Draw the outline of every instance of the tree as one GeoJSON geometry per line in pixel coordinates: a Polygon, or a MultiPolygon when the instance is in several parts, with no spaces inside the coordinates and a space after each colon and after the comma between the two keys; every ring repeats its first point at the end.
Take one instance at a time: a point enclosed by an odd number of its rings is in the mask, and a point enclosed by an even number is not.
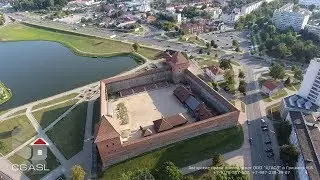
{"type": "Polygon", "coordinates": [[[219,57],[218,56],[218,54],[215,54],[215,58],[219,57]]]}
{"type": "Polygon", "coordinates": [[[72,170],[71,168],[72,174],[72,180],[84,180],[85,176],[85,174],[86,174],[84,170],[81,166],[82,165],[73,165],[72,170]]]}
{"type": "Polygon", "coordinates": [[[285,81],[284,84],[286,87],[291,86],[291,80],[289,76],[285,81]]]}
{"type": "Polygon", "coordinates": [[[294,65],[291,67],[291,71],[295,72],[298,68],[294,65]]]}
{"type": "Polygon", "coordinates": [[[282,160],[283,160],[286,165],[293,167],[295,166],[297,161],[298,161],[299,151],[297,147],[295,145],[291,144],[289,145],[285,144],[280,147],[280,156],[282,160]]]}
{"type": "Polygon", "coordinates": [[[181,180],[183,176],[182,175],[178,168],[171,162],[166,162],[162,165],[152,173],[154,176],[156,180],[181,180]]]}
{"type": "Polygon", "coordinates": [[[239,47],[240,44],[239,41],[238,41],[234,39],[232,42],[232,45],[235,47],[239,47]]]}
{"type": "Polygon", "coordinates": [[[246,76],[245,75],[244,72],[240,70],[238,74],[238,77],[242,79],[246,76]]]}
{"type": "Polygon", "coordinates": [[[138,43],[134,43],[132,46],[135,52],[137,52],[140,47],[138,43]]]}
{"type": "Polygon", "coordinates": [[[294,78],[300,81],[304,80],[303,79],[303,74],[302,70],[298,69],[294,72],[294,78]]]}
{"type": "Polygon", "coordinates": [[[314,4],[312,4],[307,8],[311,11],[313,11],[316,7],[316,5],[314,4]]]}
{"type": "Polygon", "coordinates": [[[225,70],[224,79],[225,79],[227,84],[230,85],[234,85],[235,83],[234,74],[233,70],[227,70],[226,72],[225,70]]]}
{"type": "Polygon", "coordinates": [[[279,56],[279,57],[284,58],[292,55],[290,50],[288,48],[285,43],[279,43],[281,44],[277,45],[275,49],[277,53],[279,56]]]}
{"type": "Polygon", "coordinates": [[[240,52],[241,51],[239,47],[236,47],[235,50],[236,52],[240,52]]]}
{"type": "Polygon", "coordinates": [[[208,85],[215,90],[218,91],[218,86],[216,82],[212,81],[213,82],[208,82],[208,85]]]}
{"type": "Polygon", "coordinates": [[[203,54],[203,49],[201,49],[203,48],[199,49],[199,54],[203,54]]]}
{"type": "Polygon", "coordinates": [[[211,40],[210,45],[213,47],[215,45],[215,41],[213,40],[211,40]]]}
{"type": "Polygon", "coordinates": [[[210,43],[208,41],[206,44],[207,49],[211,48],[210,47],[210,43]]]}
{"type": "Polygon", "coordinates": [[[225,69],[223,70],[228,69],[232,69],[231,60],[222,60],[220,63],[220,68],[225,69]]]}
{"type": "Polygon", "coordinates": [[[219,154],[221,153],[217,153],[213,155],[212,160],[212,166],[215,167],[224,165],[224,159],[223,155],[219,154]]]}
{"type": "Polygon", "coordinates": [[[272,78],[277,79],[283,79],[285,76],[285,68],[279,64],[277,63],[276,63],[268,69],[270,70],[269,74],[272,78]]]}
{"type": "Polygon", "coordinates": [[[246,85],[247,85],[245,81],[244,80],[240,80],[238,89],[239,91],[240,92],[244,94],[246,91],[246,85]]]}
{"type": "Polygon", "coordinates": [[[210,55],[210,51],[209,52],[208,50],[207,55],[210,55]]]}
{"type": "Polygon", "coordinates": [[[129,172],[131,171],[122,174],[122,177],[118,180],[155,180],[154,176],[151,173],[148,169],[140,169],[133,172],[129,172]]]}

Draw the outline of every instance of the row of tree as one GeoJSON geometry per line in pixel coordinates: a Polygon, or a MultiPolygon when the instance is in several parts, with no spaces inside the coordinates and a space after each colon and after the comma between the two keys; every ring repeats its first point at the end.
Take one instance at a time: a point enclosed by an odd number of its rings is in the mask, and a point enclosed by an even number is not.
{"type": "Polygon", "coordinates": [[[47,9],[51,9],[55,10],[60,9],[64,6],[70,1],[68,0],[21,0],[17,1],[14,1],[13,3],[13,7],[15,10],[19,10],[23,11],[28,10],[36,10],[47,9]]]}
{"type": "MultiPolygon", "coordinates": [[[[280,63],[274,63],[270,66],[269,70],[269,74],[272,78],[277,79],[284,79],[286,75],[285,69],[285,65],[284,63],[278,64],[280,63]]],[[[295,66],[292,66],[291,70],[294,74],[294,78],[299,81],[302,81],[303,79],[303,71],[295,66]]],[[[287,84],[289,85],[288,82],[287,84]]]]}
{"type": "Polygon", "coordinates": [[[4,24],[5,23],[5,19],[3,14],[1,12],[0,15],[0,26],[4,24]]]}

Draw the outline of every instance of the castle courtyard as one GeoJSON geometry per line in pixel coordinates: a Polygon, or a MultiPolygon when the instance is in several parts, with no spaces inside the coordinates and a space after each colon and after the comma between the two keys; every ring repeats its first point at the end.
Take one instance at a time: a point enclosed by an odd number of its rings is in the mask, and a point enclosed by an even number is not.
{"type": "MultiPolygon", "coordinates": [[[[173,95],[173,91],[179,86],[171,83],[168,87],[154,90],[150,91],[146,91],[124,97],[117,99],[112,103],[112,107],[116,108],[119,103],[123,103],[127,109],[129,119],[129,123],[126,125],[120,125],[121,130],[126,130],[130,129],[130,136],[135,136],[134,134],[138,131],[140,126],[145,127],[149,127],[153,126],[153,121],[160,119],[163,117],[167,117],[175,115],[181,113],[190,121],[196,121],[187,114],[187,108],[173,95]]],[[[137,137],[140,137],[141,135],[137,133],[137,137]]]]}

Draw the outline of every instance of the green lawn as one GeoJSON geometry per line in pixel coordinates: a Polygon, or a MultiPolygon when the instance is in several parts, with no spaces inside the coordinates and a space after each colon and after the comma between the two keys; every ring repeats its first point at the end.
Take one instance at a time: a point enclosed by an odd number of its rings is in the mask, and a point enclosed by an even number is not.
{"type": "MultiPolygon", "coordinates": [[[[20,150],[16,153],[8,158],[9,161],[14,164],[25,164],[28,159],[30,159],[31,152],[32,150],[31,148],[27,146],[20,150]]],[[[60,163],[56,158],[49,148],[48,149],[46,163],[46,168],[53,170],[60,165],[60,163]]],[[[25,172],[25,173],[30,179],[35,180],[41,179],[44,176],[48,173],[50,172],[48,171],[43,171],[43,173],[39,174],[35,174],[31,172],[25,172]]]]}
{"type": "MultiPolygon", "coordinates": [[[[53,30],[46,30],[29,26],[23,25],[24,24],[14,23],[16,24],[9,25],[5,27],[0,29],[0,40],[5,41],[33,40],[42,40],[53,41],[61,43],[68,47],[72,48],[76,53],[93,56],[109,56],[113,54],[132,52],[132,45],[125,43],[108,39],[98,38],[72,34],[70,33],[56,32],[53,30]]],[[[158,50],[141,47],[137,52],[150,59],[153,59],[154,55],[160,52],[158,50]]]]}
{"type": "Polygon", "coordinates": [[[181,37],[183,38],[179,39],[179,41],[184,42],[186,42],[194,44],[201,46],[206,46],[206,45],[205,41],[200,38],[197,39],[196,36],[184,36],[186,37],[181,37]],[[185,39],[189,38],[188,39],[188,40],[185,39]]]}
{"type": "Polygon", "coordinates": [[[0,148],[0,153],[4,154],[4,155],[10,152],[15,148],[22,144],[36,135],[36,131],[35,130],[25,115],[23,115],[8,119],[0,122],[0,140],[3,144],[3,148],[0,148]]]}
{"type": "Polygon", "coordinates": [[[64,101],[75,98],[78,94],[79,93],[73,93],[69,94],[69,95],[58,98],[45,102],[38,104],[32,107],[33,111],[34,110],[44,107],[58,103],[64,101]]]}
{"type": "Polygon", "coordinates": [[[282,98],[288,95],[287,91],[284,89],[279,90],[276,94],[275,94],[270,97],[263,94],[262,97],[263,97],[263,101],[266,102],[272,102],[272,100],[274,100],[282,98]]]}
{"type": "Polygon", "coordinates": [[[199,66],[202,67],[207,67],[215,65],[213,66],[219,66],[219,62],[215,60],[211,59],[199,59],[198,62],[199,66]]]}
{"type": "Polygon", "coordinates": [[[33,112],[33,114],[37,121],[38,121],[42,128],[46,128],[48,126],[55,120],[59,117],[65,112],[69,109],[80,100],[75,99],[67,101],[67,102],[56,105],[36,111],[33,112]]]}
{"type": "Polygon", "coordinates": [[[60,151],[66,158],[67,159],[69,159],[76,154],[82,150],[83,146],[85,127],[87,107],[87,102],[84,102],[80,104],[74,109],[65,117],[58,122],[55,126],[46,133],[49,137],[54,143],[60,151]]]}
{"type": "Polygon", "coordinates": [[[236,126],[231,128],[225,129],[220,131],[212,132],[189,139],[176,143],[142,155],[137,157],[112,166],[103,172],[102,179],[109,180],[114,179],[118,179],[124,171],[125,172],[132,171],[136,169],[143,168],[152,169],[159,166],[166,161],[171,161],[179,167],[184,167],[198,162],[210,158],[215,153],[224,153],[232,151],[240,148],[243,142],[243,132],[241,126],[236,126]]]}
{"type": "Polygon", "coordinates": [[[8,89],[0,80],[0,87],[3,91],[0,95],[0,105],[6,102],[12,97],[12,93],[10,89],[8,89]]]}

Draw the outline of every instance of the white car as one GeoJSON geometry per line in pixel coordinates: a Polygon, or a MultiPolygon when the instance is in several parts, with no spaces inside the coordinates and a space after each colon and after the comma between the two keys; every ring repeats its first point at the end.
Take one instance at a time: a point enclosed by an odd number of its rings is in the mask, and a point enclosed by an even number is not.
{"type": "Polygon", "coordinates": [[[265,120],[263,119],[260,120],[262,121],[260,122],[265,123],[265,120]]]}

